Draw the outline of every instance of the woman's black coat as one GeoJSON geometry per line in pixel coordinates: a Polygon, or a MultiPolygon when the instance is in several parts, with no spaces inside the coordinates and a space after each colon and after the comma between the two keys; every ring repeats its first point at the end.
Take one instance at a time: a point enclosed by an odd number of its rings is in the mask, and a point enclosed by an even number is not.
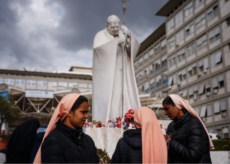
{"type": "Polygon", "coordinates": [[[30,158],[33,147],[35,142],[37,130],[38,129],[40,125],[39,121],[34,119],[26,122],[16,127],[13,133],[7,146],[8,149],[6,155],[6,163],[29,163],[30,158]]]}
{"type": "Polygon", "coordinates": [[[116,148],[111,160],[111,163],[142,163],[142,142],[141,133],[141,129],[135,129],[131,130],[127,130],[125,133],[124,131],[124,137],[119,140],[117,144],[116,148]]]}
{"type": "Polygon", "coordinates": [[[92,139],[87,135],[82,132],[82,129],[73,129],[65,125],[65,124],[60,121],[58,121],[56,130],[55,131],[48,135],[46,139],[45,139],[41,149],[42,159],[42,163],[99,163],[99,159],[97,155],[97,151],[94,143],[92,139]]]}
{"type": "Polygon", "coordinates": [[[172,136],[172,140],[168,143],[168,163],[211,163],[210,152],[209,140],[207,135],[202,125],[199,120],[193,117],[188,113],[190,112],[186,112],[184,116],[179,120],[175,120],[170,123],[167,130],[167,134],[172,136]]]}

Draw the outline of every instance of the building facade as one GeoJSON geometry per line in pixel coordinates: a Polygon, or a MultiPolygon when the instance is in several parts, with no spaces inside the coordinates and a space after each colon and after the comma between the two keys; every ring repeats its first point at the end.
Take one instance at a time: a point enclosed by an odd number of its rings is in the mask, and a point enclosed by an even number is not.
{"type": "Polygon", "coordinates": [[[91,98],[92,86],[92,68],[76,67],[71,67],[70,71],[66,72],[38,72],[14,70],[6,70],[0,69],[0,92],[8,92],[8,94],[14,98],[15,103],[18,107],[21,113],[44,113],[51,114],[57,106],[62,97],[70,93],[80,93],[83,95],[88,96],[88,98],[91,98]]]}
{"type": "MultiPolygon", "coordinates": [[[[167,94],[175,93],[180,95],[187,100],[196,111],[202,119],[210,133],[216,133],[224,138],[229,138],[230,118],[230,114],[229,110],[230,106],[230,87],[228,84],[230,81],[230,30],[230,0],[171,0],[160,9],[156,15],[162,16],[166,16],[165,26],[166,54],[167,71],[168,79],[166,87],[164,87],[164,79],[161,83],[161,87],[159,87],[159,74],[155,75],[155,90],[150,90],[150,95],[157,94],[161,89],[162,93],[162,97],[165,97],[164,90],[165,88],[167,94]]],[[[154,41],[153,45],[146,49],[146,52],[154,51],[155,55],[157,42],[153,37],[152,41],[154,41]]],[[[156,58],[145,65],[150,68],[151,64],[157,65],[159,58],[156,58]]],[[[138,81],[138,87],[142,89],[141,93],[146,92],[143,82],[138,81]]],[[[139,55],[135,62],[139,61],[139,58],[144,57],[145,51],[139,53],[139,55]]],[[[138,66],[137,72],[145,71],[142,67],[138,66]]],[[[162,53],[161,58],[161,63],[164,56],[162,53]]],[[[161,69],[161,76],[162,78],[163,72],[161,69]]],[[[163,62],[160,67],[163,69],[163,62]]],[[[151,81],[147,81],[151,84],[151,81]]]]}

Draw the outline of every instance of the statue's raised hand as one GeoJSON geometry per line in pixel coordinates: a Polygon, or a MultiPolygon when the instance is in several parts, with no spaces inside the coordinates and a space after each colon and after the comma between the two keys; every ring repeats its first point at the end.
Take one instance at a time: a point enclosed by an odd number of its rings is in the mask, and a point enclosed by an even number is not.
{"type": "Polygon", "coordinates": [[[130,37],[131,32],[130,31],[126,26],[121,25],[121,30],[124,36],[126,37],[130,37]]]}
{"type": "Polygon", "coordinates": [[[119,37],[118,42],[118,44],[121,44],[125,42],[126,38],[127,37],[122,36],[124,37],[119,37]]]}

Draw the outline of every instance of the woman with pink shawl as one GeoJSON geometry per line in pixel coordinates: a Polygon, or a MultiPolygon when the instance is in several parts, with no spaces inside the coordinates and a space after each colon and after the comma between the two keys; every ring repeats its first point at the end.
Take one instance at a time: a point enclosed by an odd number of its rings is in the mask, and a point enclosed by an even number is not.
{"type": "Polygon", "coordinates": [[[88,117],[87,114],[89,110],[88,101],[85,97],[78,94],[69,94],[62,98],[55,111],[51,119],[44,136],[42,145],[39,149],[34,161],[34,163],[95,163],[100,163],[97,155],[97,151],[94,143],[91,137],[83,133],[82,127],[88,117]]]}
{"type": "Polygon", "coordinates": [[[156,117],[154,113],[151,109],[144,107],[137,110],[134,115],[134,121],[136,128],[137,129],[128,130],[125,132],[123,138],[121,138],[117,144],[116,149],[111,160],[111,163],[163,163],[167,163],[167,149],[165,140],[160,126],[156,117]]]}
{"type": "Polygon", "coordinates": [[[168,151],[168,163],[211,163],[210,153],[210,149],[214,149],[213,143],[209,136],[206,128],[198,115],[195,111],[184,99],[177,95],[171,94],[163,100],[163,107],[165,111],[165,115],[167,115],[172,121],[169,125],[167,130],[167,134],[165,137],[167,143],[168,151]]]}

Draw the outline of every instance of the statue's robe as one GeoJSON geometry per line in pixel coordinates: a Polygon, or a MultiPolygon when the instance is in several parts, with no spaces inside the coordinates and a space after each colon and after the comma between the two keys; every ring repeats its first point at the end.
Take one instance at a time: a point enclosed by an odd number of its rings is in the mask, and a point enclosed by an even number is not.
{"type": "Polygon", "coordinates": [[[93,95],[92,99],[93,103],[92,110],[93,108],[93,119],[104,122],[111,120],[115,121],[117,117],[122,117],[126,114],[129,109],[136,109],[140,108],[140,102],[137,89],[136,83],[133,63],[136,56],[138,52],[140,45],[135,37],[131,31],[131,36],[127,38],[125,43],[118,45],[118,39],[124,35],[119,30],[119,34],[116,38],[108,32],[106,28],[96,34],[94,41],[93,64],[93,95]],[[124,97],[124,107],[122,111],[122,94],[124,97]],[[124,66],[124,77],[123,74],[123,64],[124,66]],[[123,62],[123,52],[125,57],[123,62]],[[122,88],[122,84],[124,84],[124,88],[122,88]]]}

